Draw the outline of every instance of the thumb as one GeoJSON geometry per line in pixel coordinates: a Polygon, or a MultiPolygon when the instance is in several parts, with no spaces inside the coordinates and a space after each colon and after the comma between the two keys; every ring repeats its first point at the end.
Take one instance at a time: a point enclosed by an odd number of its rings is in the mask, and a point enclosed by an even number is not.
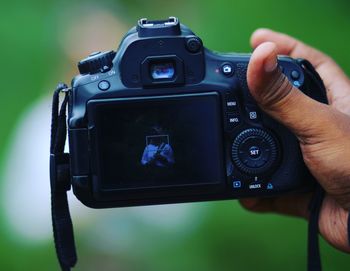
{"type": "Polygon", "coordinates": [[[293,86],[288,80],[286,76],[282,73],[277,64],[277,48],[275,44],[271,42],[265,42],[256,48],[251,57],[247,72],[247,82],[252,95],[263,110],[277,120],[289,128],[297,135],[300,140],[307,139],[312,136],[318,134],[324,130],[325,125],[331,122],[331,115],[329,106],[318,102],[305,95],[298,89],[293,86]]]}

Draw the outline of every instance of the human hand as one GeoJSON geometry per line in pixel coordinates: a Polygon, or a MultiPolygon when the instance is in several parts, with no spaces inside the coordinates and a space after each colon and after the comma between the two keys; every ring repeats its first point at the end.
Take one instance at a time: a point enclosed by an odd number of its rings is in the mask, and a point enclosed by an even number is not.
{"type": "MultiPolygon", "coordinates": [[[[350,248],[348,243],[347,228],[348,213],[350,209],[350,81],[341,69],[331,58],[317,50],[289,36],[266,29],[261,29],[254,32],[251,39],[251,46],[256,49],[252,54],[247,73],[248,86],[253,96],[261,108],[268,114],[289,128],[298,138],[305,163],[313,175],[324,189],[326,194],[320,213],[319,225],[320,233],[330,244],[339,249],[350,253],[350,248]],[[322,104],[310,98],[291,85],[286,77],[281,73],[276,61],[277,54],[288,55],[295,58],[305,58],[311,62],[324,81],[327,91],[329,105],[322,104]]],[[[308,218],[308,207],[312,194],[307,194],[264,199],[241,199],[241,204],[247,209],[258,212],[274,212],[308,218]]]]}

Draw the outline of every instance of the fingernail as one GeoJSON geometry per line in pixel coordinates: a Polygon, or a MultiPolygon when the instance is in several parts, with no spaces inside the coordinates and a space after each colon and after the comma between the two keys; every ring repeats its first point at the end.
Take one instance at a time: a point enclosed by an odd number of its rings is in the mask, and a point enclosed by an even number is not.
{"type": "Polygon", "coordinates": [[[277,67],[278,64],[277,63],[276,55],[273,53],[271,53],[269,57],[265,60],[264,65],[264,70],[269,73],[270,72],[274,71],[277,67]]]}

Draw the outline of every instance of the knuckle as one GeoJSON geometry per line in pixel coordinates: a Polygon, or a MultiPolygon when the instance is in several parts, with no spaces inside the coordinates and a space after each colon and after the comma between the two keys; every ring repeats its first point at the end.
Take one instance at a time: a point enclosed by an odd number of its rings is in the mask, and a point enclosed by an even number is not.
{"type": "Polygon", "coordinates": [[[260,92],[261,94],[260,98],[261,100],[261,105],[270,109],[277,106],[281,105],[281,104],[291,91],[292,91],[293,87],[288,80],[284,74],[279,70],[272,75],[272,76],[268,84],[266,84],[265,91],[260,92]]]}

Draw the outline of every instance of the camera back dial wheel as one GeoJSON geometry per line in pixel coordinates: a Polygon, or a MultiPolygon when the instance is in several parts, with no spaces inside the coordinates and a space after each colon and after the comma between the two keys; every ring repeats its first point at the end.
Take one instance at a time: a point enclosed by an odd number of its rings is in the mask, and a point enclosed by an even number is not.
{"type": "Polygon", "coordinates": [[[262,129],[258,128],[249,128],[239,133],[233,141],[232,146],[232,151],[231,155],[232,161],[238,170],[245,174],[250,176],[254,176],[265,175],[271,173],[275,168],[278,161],[279,154],[278,145],[276,139],[268,132],[262,129]]]}

